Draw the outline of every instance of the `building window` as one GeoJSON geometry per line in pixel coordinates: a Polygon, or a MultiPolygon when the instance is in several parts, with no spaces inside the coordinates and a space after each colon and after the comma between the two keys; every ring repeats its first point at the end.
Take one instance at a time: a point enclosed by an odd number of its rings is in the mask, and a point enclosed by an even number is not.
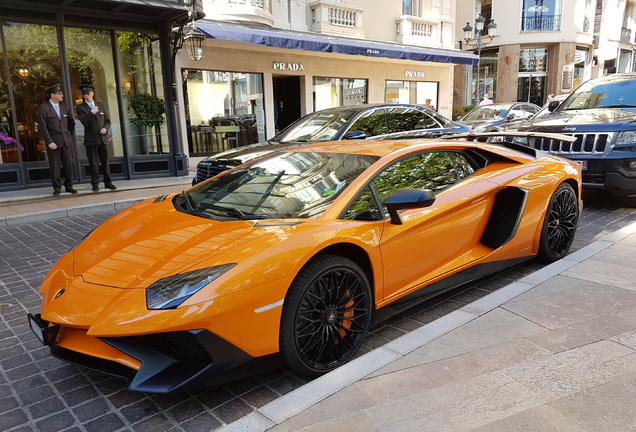
{"type": "Polygon", "coordinates": [[[438,91],[439,83],[435,82],[396,81],[386,81],[385,100],[388,103],[402,103],[424,105],[428,104],[433,110],[438,106],[438,91]]]}
{"type": "Polygon", "coordinates": [[[523,0],[521,31],[559,31],[561,27],[561,0],[523,0]]]}
{"type": "Polygon", "coordinates": [[[326,77],[313,77],[313,84],[314,111],[335,107],[362,104],[367,102],[367,80],[361,79],[332,78],[326,77]]]}
{"type": "Polygon", "coordinates": [[[182,74],[186,107],[186,120],[188,131],[188,145],[190,155],[203,155],[219,152],[265,140],[265,125],[262,74],[183,69],[182,74]]]}
{"type": "Polygon", "coordinates": [[[534,49],[525,49],[521,50],[520,54],[519,65],[519,72],[532,72],[547,71],[547,49],[543,48],[536,48],[534,49]]]}
{"type": "MultiPolygon", "coordinates": [[[[130,112],[128,107],[135,104],[136,99],[148,100],[149,94],[158,103],[165,103],[159,41],[159,37],[155,34],[145,34],[133,32],[117,32],[117,47],[119,60],[119,74],[122,78],[122,91],[125,108],[123,112],[125,120],[124,129],[127,136],[127,152],[128,156],[170,154],[169,141],[167,137],[167,125],[165,114],[158,116],[149,111],[143,112],[130,112]],[[144,114],[149,117],[155,118],[144,118],[144,114]]],[[[120,131],[113,130],[114,140],[120,131]]]]}
{"type": "Polygon", "coordinates": [[[402,3],[402,14],[405,15],[417,16],[417,17],[421,16],[420,13],[421,13],[420,0],[403,0],[402,3]]]}
{"type": "Polygon", "coordinates": [[[492,0],[478,0],[478,6],[477,15],[481,14],[485,20],[485,29],[487,33],[487,26],[490,22],[492,18],[492,0]]]}

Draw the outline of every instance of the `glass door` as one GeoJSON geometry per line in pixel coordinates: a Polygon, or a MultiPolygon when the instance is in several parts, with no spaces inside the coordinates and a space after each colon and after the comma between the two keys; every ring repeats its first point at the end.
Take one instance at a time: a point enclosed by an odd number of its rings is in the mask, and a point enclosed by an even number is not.
{"type": "Polygon", "coordinates": [[[528,73],[520,73],[518,80],[518,92],[517,101],[533,103],[539,106],[542,106],[546,97],[545,90],[546,74],[528,73]]]}

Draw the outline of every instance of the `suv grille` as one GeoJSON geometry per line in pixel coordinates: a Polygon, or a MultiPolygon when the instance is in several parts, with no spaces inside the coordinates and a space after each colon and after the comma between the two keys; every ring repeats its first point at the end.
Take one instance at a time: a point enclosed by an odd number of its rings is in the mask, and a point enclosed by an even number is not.
{"type": "Polygon", "coordinates": [[[571,143],[544,138],[536,138],[531,141],[531,146],[536,149],[548,152],[553,154],[574,155],[580,154],[591,155],[597,155],[608,154],[611,149],[609,144],[612,140],[614,134],[612,132],[603,134],[564,134],[567,135],[577,137],[577,140],[571,143]]]}
{"type": "Polygon", "coordinates": [[[195,178],[197,183],[201,182],[218,174],[241,164],[241,161],[227,160],[221,161],[215,161],[208,163],[199,163],[197,167],[195,178]]]}

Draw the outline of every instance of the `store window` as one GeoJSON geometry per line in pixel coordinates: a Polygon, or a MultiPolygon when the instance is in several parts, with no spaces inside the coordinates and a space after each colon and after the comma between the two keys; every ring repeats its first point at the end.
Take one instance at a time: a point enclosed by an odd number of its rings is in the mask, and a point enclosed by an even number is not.
{"type": "MultiPolygon", "coordinates": [[[[8,88],[4,68],[4,57],[2,65],[2,76],[3,80],[0,84],[0,103],[2,111],[1,122],[10,139],[2,139],[2,163],[30,162],[47,160],[45,144],[41,141],[37,121],[37,113],[39,105],[47,100],[44,89],[55,83],[63,84],[58,39],[56,28],[52,26],[16,23],[5,23],[3,27],[6,49],[2,56],[7,56],[15,109],[15,114],[11,110],[8,88]]],[[[65,101],[68,105],[68,96],[65,92],[65,101]]],[[[44,173],[44,178],[48,177],[48,173],[44,173]]]]}
{"type": "Polygon", "coordinates": [[[265,124],[262,75],[249,73],[195,70],[184,70],[182,72],[186,108],[186,122],[188,130],[188,143],[190,155],[202,155],[215,153],[265,140],[265,124]]]}
{"type": "Polygon", "coordinates": [[[313,77],[313,84],[314,111],[335,107],[362,104],[367,103],[367,80],[361,79],[332,78],[324,77],[313,77]]]}
{"type": "Polygon", "coordinates": [[[561,28],[561,0],[523,0],[521,31],[559,31],[561,28]]]}
{"type": "MultiPolygon", "coordinates": [[[[119,67],[124,105],[123,116],[125,120],[124,129],[126,136],[127,156],[154,155],[169,154],[170,150],[167,131],[163,82],[158,35],[127,32],[117,32],[117,46],[119,61],[119,67]]],[[[123,131],[113,126],[113,133],[114,140],[123,131]]],[[[147,164],[145,169],[154,170],[152,164],[147,164]]]]}
{"type": "MultiPolygon", "coordinates": [[[[92,84],[95,88],[95,100],[103,104],[107,110],[112,124],[108,134],[109,140],[108,150],[111,157],[119,157],[124,156],[119,113],[119,106],[117,99],[115,77],[116,75],[112,52],[112,46],[111,33],[107,31],[92,30],[76,28],[64,28],[64,35],[71,87],[66,96],[74,107],[84,102],[79,88],[80,84],[92,84]]],[[[84,128],[81,122],[76,121],[75,129],[77,146],[76,154],[79,158],[86,159],[86,152],[83,144],[84,134],[84,128]]]]}
{"type": "Polygon", "coordinates": [[[586,79],[586,70],[588,69],[589,57],[589,50],[585,48],[577,48],[575,52],[575,59],[573,73],[573,80],[572,91],[579,87],[586,79]]]}
{"type": "Polygon", "coordinates": [[[479,65],[474,66],[472,84],[472,95],[471,100],[476,102],[477,104],[485,95],[496,101],[496,81],[498,70],[498,51],[485,51],[481,53],[479,65]],[[479,91],[477,94],[477,79],[479,79],[479,91]]]}
{"type": "Polygon", "coordinates": [[[430,108],[436,110],[438,105],[438,92],[439,84],[435,82],[396,81],[392,81],[386,80],[385,101],[388,103],[407,103],[420,105],[424,106],[428,104],[430,108]]]}

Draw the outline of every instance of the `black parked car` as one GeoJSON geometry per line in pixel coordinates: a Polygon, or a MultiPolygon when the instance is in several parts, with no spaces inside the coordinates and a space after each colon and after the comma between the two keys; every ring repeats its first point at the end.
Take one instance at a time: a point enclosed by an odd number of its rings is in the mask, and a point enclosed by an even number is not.
{"type": "Polygon", "coordinates": [[[356,139],[391,139],[433,137],[470,131],[468,127],[453,122],[435,111],[417,105],[401,104],[365,104],[331,108],[312,113],[298,120],[279,133],[269,141],[250,145],[215,154],[198,163],[193,185],[212,177],[224,171],[266,154],[298,146],[325,141],[356,139]]]}
{"type": "Polygon", "coordinates": [[[533,141],[533,147],[581,162],[583,169],[583,188],[604,188],[616,195],[627,196],[636,194],[636,74],[615,74],[590,80],[581,85],[563,102],[555,101],[549,103],[550,115],[532,119],[527,124],[520,127],[519,131],[562,133],[575,136],[577,140],[570,144],[565,143],[557,144],[548,139],[533,141]]]}
{"type": "Polygon", "coordinates": [[[532,103],[520,102],[514,103],[499,103],[480,106],[476,107],[456,121],[459,123],[470,127],[473,132],[495,132],[506,131],[516,129],[521,122],[525,121],[539,112],[542,108],[532,103]]]}

